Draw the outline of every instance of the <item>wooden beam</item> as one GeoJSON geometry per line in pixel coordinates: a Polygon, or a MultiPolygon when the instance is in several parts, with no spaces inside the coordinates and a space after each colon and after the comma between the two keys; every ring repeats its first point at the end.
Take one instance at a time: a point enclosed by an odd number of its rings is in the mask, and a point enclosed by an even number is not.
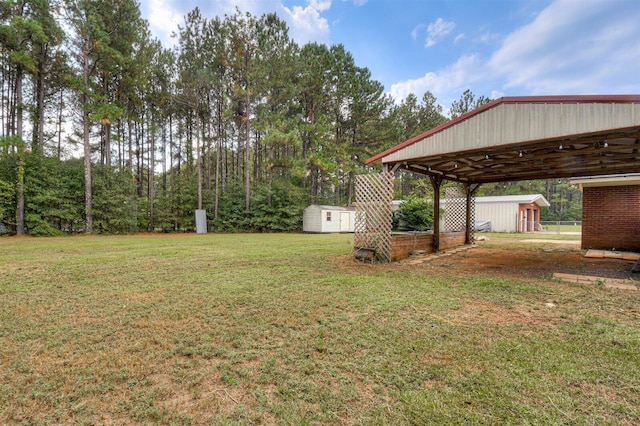
{"type": "Polygon", "coordinates": [[[395,173],[402,165],[402,163],[395,163],[390,171],[390,173],[395,174],[395,173]]]}
{"type": "Polygon", "coordinates": [[[442,181],[442,176],[438,175],[429,175],[433,190],[433,222],[434,220],[433,229],[433,251],[438,253],[440,246],[440,202],[440,189],[442,181]]]}

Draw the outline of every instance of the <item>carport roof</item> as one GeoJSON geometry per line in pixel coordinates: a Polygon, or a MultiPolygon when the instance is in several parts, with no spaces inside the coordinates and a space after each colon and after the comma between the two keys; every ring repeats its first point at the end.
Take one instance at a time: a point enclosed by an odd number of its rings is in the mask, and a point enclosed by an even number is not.
{"type": "Polygon", "coordinates": [[[367,165],[379,160],[391,167],[397,166],[412,171],[460,182],[477,183],[635,173],[640,173],[640,95],[586,95],[582,96],[552,96],[506,97],[498,99],[404,142],[367,160],[367,165]]]}
{"type": "Polygon", "coordinates": [[[525,194],[523,195],[515,195],[495,196],[475,197],[476,204],[481,203],[508,203],[527,204],[531,204],[535,203],[542,207],[550,207],[550,204],[545,197],[541,194],[525,194]]]}

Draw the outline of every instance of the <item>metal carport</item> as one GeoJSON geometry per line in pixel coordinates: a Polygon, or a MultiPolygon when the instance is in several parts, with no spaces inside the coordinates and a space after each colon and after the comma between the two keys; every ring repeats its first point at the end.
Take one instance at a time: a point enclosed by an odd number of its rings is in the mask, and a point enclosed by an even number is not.
{"type": "MultiPolygon", "coordinates": [[[[439,205],[440,184],[446,179],[464,184],[468,207],[480,184],[493,182],[606,175],[640,172],[640,95],[582,95],[578,96],[536,96],[500,98],[422,134],[416,136],[367,160],[367,165],[380,160],[388,172],[403,169],[429,176],[434,190],[434,205],[439,205]]],[[[440,248],[439,228],[435,226],[433,246],[436,251],[440,248]]],[[[470,212],[467,212],[467,243],[471,236],[470,212]]],[[[439,210],[434,208],[434,223],[439,221],[439,210]]]]}

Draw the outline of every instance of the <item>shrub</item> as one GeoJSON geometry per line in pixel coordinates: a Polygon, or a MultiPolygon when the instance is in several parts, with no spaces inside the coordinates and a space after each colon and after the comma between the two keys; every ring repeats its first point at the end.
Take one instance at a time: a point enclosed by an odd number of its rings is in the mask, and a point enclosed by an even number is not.
{"type": "Polygon", "coordinates": [[[395,215],[398,229],[412,230],[417,231],[422,231],[430,229],[433,225],[433,210],[432,205],[423,198],[413,196],[409,196],[400,206],[395,215]]]}

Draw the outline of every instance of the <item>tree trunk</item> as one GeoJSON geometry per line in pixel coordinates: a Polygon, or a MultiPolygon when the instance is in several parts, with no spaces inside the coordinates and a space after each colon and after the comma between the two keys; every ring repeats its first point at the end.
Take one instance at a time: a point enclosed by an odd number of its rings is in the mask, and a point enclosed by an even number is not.
{"type": "MultiPolygon", "coordinates": [[[[45,104],[44,106],[45,94],[45,78],[44,65],[42,65],[39,70],[37,78],[36,91],[36,98],[35,121],[34,126],[36,130],[33,135],[32,152],[42,152],[44,145],[44,112],[45,104]]],[[[47,53],[47,45],[43,43],[41,52],[42,58],[41,64],[45,64],[47,53]]]]}
{"type": "Polygon", "coordinates": [[[199,118],[196,113],[196,130],[195,128],[196,136],[196,155],[197,177],[197,181],[198,209],[201,210],[202,208],[202,163],[200,147],[200,131],[199,118]]]}
{"type": "Polygon", "coordinates": [[[64,104],[64,90],[60,90],[60,99],[58,115],[58,132],[57,151],[57,155],[59,161],[61,158],[61,151],[62,133],[64,104]]]}
{"type": "Polygon", "coordinates": [[[83,63],[83,81],[85,90],[82,95],[83,121],[84,174],[85,180],[85,232],[89,234],[93,233],[92,193],[91,166],[90,130],[89,121],[89,113],[87,109],[89,101],[88,99],[89,81],[89,64],[90,40],[85,39],[85,49],[82,55],[83,63]]]}
{"type": "Polygon", "coordinates": [[[222,118],[222,108],[220,100],[217,104],[218,107],[217,122],[216,149],[216,156],[215,179],[214,208],[214,221],[218,219],[219,204],[220,186],[220,176],[221,158],[222,118]]]}
{"type": "Polygon", "coordinates": [[[166,127],[163,121],[162,126],[162,183],[162,194],[163,198],[166,197],[167,181],[167,156],[166,133],[166,127]]]}
{"type": "Polygon", "coordinates": [[[150,151],[148,164],[149,170],[149,177],[148,175],[149,183],[149,226],[148,228],[149,232],[154,232],[155,228],[154,223],[154,213],[155,191],[155,130],[154,115],[152,112],[149,127],[150,125],[150,146],[149,151],[150,151]]]}
{"type": "Polygon", "coordinates": [[[18,66],[16,77],[16,134],[19,138],[18,145],[19,143],[18,150],[19,155],[18,160],[18,178],[16,188],[17,205],[16,208],[16,231],[17,235],[25,235],[25,210],[24,187],[24,181],[23,128],[23,98],[22,87],[23,77],[21,67],[18,66]]]}
{"type": "MultiPolygon", "coordinates": [[[[103,141],[103,155],[104,163],[108,168],[111,164],[111,123],[109,117],[101,117],[102,121],[103,141]]],[[[103,84],[103,92],[107,97],[108,91],[108,83],[107,78],[104,74],[102,78],[103,84]]]]}
{"type": "MultiPolygon", "coordinates": [[[[22,145],[18,147],[19,156],[18,156],[16,193],[17,195],[16,218],[16,235],[25,235],[25,208],[24,185],[24,181],[25,167],[23,149],[22,145]]],[[[21,140],[19,143],[22,144],[21,140]]]]}
{"type": "Polygon", "coordinates": [[[144,130],[145,114],[143,111],[142,118],[142,122],[136,125],[140,130],[136,134],[136,149],[137,163],[138,187],[138,196],[143,197],[144,193],[143,188],[144,190],[144,130]]]}
{"type": "Polygon", "coordinates": [[[110,168],[111,164],[111,124],[109,119],[104,119],[105,124],[104,125],[104,153],[105,165],[110,168]]]}
{"type": "Polygon", "coordinates": [[[317,200],[318,190],[318,169],[315,165],[311,165],[310,170],[310,196],[311,204],[316,204],[317,200]]]}
{"type": "Polygon", "coordinates": [[[133,171],[133,149],[132,145],[133,135],[132,133],[133,129],[133,123],[131,117],[133,113],[130,108],[128,115],[127,123],[128,139],[128,166],[130,174],[132,177],[134,176],[133,171]]]}
{"type": "Polygon", "coordinates": [[[246,104],[245,109],[246,109],[245,126],[245,212],[247,219],[250,215],[250,174],[251,170],[250,155],[250,100],[249,88],[247,84],[247,91],[245,100],[246,104]]]}
{"type": "Polygon", "coordinates": [[[351,171],[349,173],[348,171],[347,192],[347,205],[351,205],[353,202],[354,193],[354,189],[355,173],[351,171]]]}

